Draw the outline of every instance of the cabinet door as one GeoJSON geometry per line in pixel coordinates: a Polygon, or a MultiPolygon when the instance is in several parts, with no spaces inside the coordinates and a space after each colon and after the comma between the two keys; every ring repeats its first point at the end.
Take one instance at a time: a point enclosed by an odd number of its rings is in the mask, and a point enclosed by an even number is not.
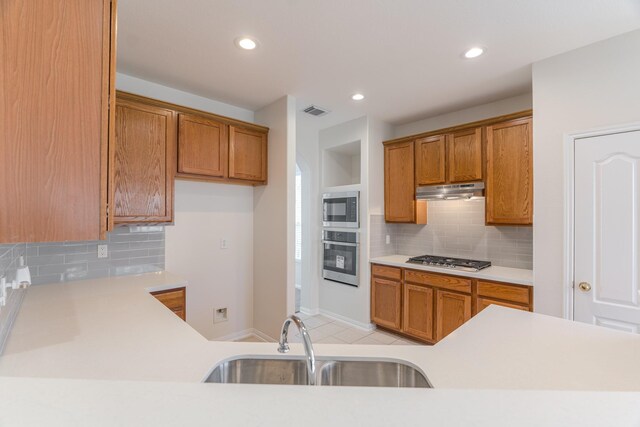
{"type": "Polygon", "coordinates": [[[229,126],[229,178],[265,182],[267,179],[267,135],[263,133],[232,126],[229,126]]]}
{"type": "Polygon", "coordinates": [[[445,135],[439,135],[416,140],[415,147],[416,186],[446,183],[445,165],[446,153],[445,135]]]}
{"type": "Polygon", "coordinates": [[[486,220],[487,224],[532,224],[533,218],[533,205],[532,118],[527,118],[510,121],[487,127],[487,143],[486,220]]]}
{"type": "Polygon", "coordinates": [[[442,339],[452,332],[471,318],[471,314],[472,296],[461,294],[438,290],[437,295],[436,320],[436,337],[438,341],[442,339]]]}
{"type": "Polygon", "coordinates": [[[161,108],[119,98],[116,103],[116,116],[113,175],[113,195],[112,199],[114,220],[117,223],[173,222],[173,194],[175,131],[175,113],[171,110],[161,108]]]}
{"type": "Polygon", "coordinates": [[[186,287],[176,288],[162,291],[152,292],[151,294],[175,314],[183,320],[186,320],[186,287]]]}
{"type": "Polygon", "coordinates": [[[385,220],[389,222],[398,222],[411,223],[416,221],[415,210],[414,151],[414,142],[400,142],[384,146],[384,167],[385,189],[385,220]]]}
{"type": "Polygon", "coordinates": [[[487,298],[477,297],[477,309],[476,313],[480,312],[484,309],[493,304],[525,311],[530,311],[529,307],[502,301],[495,300],[487,298]]]}
{"type": "Polygon", "coordinates": [[[424,340],[430,341],[434,341],[434,290],[431,288],[409,284],[405,283],[404,292],[403,317],[402,331],[408,334],[424,340]]]}
{"type": "Polygon", "coordinates": [[[474,128],[476,129],[467,130],[454,133],[448,136],[448,163],[449,181],[453,183],[459,182],[474,181],[482,180],[482,128],[474,128]]]}
{"type": "Polygon", "coordinates": [[[0,242],[34,242],[101,239],[106,231],[107,169],[107,152],[110,122],[108,105],[115,92],[115,51],[111,42],[115,34],[115,3],[108,0],[84,0],[12,1],[2,0],[0,4],[1,51],[0,76],[0,242]]]}
{"type": "Polygon", "coordinates": [[[392,329],[400,330],[401,324],[401,282],[393,281],[372,277],[371,302],[371,312],[372,322],[378,325],[392,329]]]}
{"type": "Polygon", "coordinates": [[[184,114],[179,114],[178,129],[178,173],[192,174],[216,177],[225,177],[227,173],[227,152],[228,142],[226,125],[215,121],[192,115],[184,114]]]}

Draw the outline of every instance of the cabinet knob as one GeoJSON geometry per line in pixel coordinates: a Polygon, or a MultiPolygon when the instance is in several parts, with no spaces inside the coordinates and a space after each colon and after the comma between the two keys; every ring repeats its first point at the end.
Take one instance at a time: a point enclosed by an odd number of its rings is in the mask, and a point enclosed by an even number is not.
{"type": "Polygon", "coordinates": [[[581,291],[585,292],[589,292],[591,289],[591,285],[587,282],[580,282],[578,286],[581,291]]]}

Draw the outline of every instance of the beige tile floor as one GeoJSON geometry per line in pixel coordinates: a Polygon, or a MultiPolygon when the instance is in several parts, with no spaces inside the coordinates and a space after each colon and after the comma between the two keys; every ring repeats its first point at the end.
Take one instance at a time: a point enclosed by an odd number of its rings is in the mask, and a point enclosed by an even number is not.
{"type": "MultiPolygon", "coordinates": [[[[298,313],[307,328],[313,343],[342,344],[396,345],[422,345],[409,340],[380,330],[368,331],[357,328],[343,322],[321,315],[310,316],[298,313]]],[[[289,342],[301,342],[301,338],[296,328],[292,327],[289,331],[289,342]]],[[[264,340],[256,336],[251,336],[236,340],[242,342],[263,342],[264,340]]]]}

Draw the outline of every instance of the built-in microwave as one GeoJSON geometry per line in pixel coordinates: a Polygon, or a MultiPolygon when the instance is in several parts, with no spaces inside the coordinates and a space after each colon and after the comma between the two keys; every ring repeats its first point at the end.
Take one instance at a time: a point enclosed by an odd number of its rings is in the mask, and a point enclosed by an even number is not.
{"type": "Polygon", "coordinates": [[[359,191],[351,192],[327,193],[322,194],[323,214],[323,227],[330,227],[359,228],[359,191]]]}

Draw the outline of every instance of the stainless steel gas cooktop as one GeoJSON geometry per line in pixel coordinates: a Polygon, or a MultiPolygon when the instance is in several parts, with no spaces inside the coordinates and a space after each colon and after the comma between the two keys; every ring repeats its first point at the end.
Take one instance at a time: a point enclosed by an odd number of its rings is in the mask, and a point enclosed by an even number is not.
{"type": "Polygon", "coordinates": [[[448,268],[466,271],[478,271],[491,266],[491,262],[485,261],[473,260],[438,256],[426,255],[411,258],[406,262],[410,263],[433,266],[437,267],[448,268]]]}

